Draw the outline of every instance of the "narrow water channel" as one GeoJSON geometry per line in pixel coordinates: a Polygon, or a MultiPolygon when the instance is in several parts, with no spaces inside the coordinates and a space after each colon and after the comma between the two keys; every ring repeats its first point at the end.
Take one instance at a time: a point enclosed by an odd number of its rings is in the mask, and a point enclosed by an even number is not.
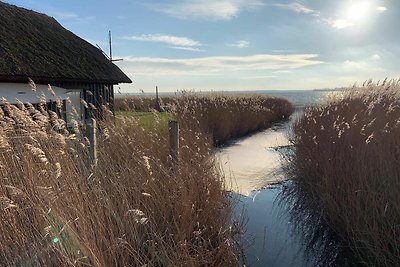
{"type": "Polygon", "coordinates": [[[300,236],[294,234],[293,229],[293,222],[283,206],[277,202],[283,186],[271,186],[259,191],[255,192],[249,197],[241,197],[241,204],[236,206],[238,215],[244,207],[248,220],[246,226],[246,231],[244,237],[243,244],[245,248],[245,259],[241,262],[247,266],[289,267],[288,266],[300,267],[305,266],[316,266],[306,253],[306,246],[303,244],[300,236]]]}
{"type": "Polygon", "coordinates": [[[306,211],[293,209],[296,199],[288,199],[283,197],[285,189],[293,187],[289,177],[283,172],[283,168],[280,150],[289,144],[290,128],[294,121],[302,115],[304,106],[310,103],[318,103],[328,96],[327,92],[310,91],[312,92],[278,92],[275,96],[288,98],[296,107],[296,111],[288,122],[274,126],[270,129],[233,141],[225,147],[218,149],[215,153],[219,167],[225,175],[227,189],[231,191],[232,199],[237,200],[235,208],[236,216],[246,218],[245,233],[242,242],[244,249],[244,257],[242,264],[246,266],[292,267],[325,266],[351,266],[352,257],[344,249],[339,247],[331,231],[324,224],[316,214],[311,214],[306,211]]]}
{"type": "Polygon", "coordinates": [[[239,218],[245,218],[245,231],[242,241],[244,256],[242,262],[242,266],[263,267],[286,267],[291,266],[295,267],[322,266],[355,266],[353,257],[348,250],[339,246],[332,231],[326,226],[316,214],[311,214],[303,209],[293,205],[297,200],[291,196],[287,198],[287,191],[294,186],[282,170],[284,161],[281,157],[279,150],[288,143],[288,136],[292,120],[284,124],[278,125],[271,129],[237,140],[216,152],[217,160],[226,177],[226,186],[231,192],[231,196],[235,204],[235,216],[239,218]]]}
{"type": "Polygon", "coordinates": [[[225,147],[218,150],[217,154],[221,169],[226,177],[226,185],[229,190],[247,196],[253,195],[253,191],[262,189],[265,185],[281,181],[284,177],[279,174],[280,166],[280,155],[276,148],[288,145],[288,132],[290,121],[273,127],[264,131],[236,140],[230,143],[225,147]]]}
{"type": "Polygon", "coordinates": [[[234,141],[226,147],[218,150],[216,154],[221,168],[225,173],[228,189],[232,191],[233,198],[238,200],[236,207],[236,212],[239,217],[243,215],[247,218],[246,229],[243,242],[245,253],[243,264],[254,266],[274,266],[278,267],[295,266],[316,266],[305,253],[307,249],[299,236],[294,234],[292,222],[284,203],[278,200],[284,185],[271,185],[286,179],[281,169],[282,163],[278,149],[288,144],[288,138],[291,121],[290,121],[259,133],[234,141]]]}

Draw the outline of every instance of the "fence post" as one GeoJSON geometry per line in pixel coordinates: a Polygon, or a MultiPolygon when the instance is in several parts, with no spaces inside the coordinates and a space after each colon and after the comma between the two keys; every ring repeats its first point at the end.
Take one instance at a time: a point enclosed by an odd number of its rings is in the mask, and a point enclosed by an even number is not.
{"type": "Polygon", "coordinates": [[[179,159],[179,123],[176,121],[169,121],[169,131],[170,155],[172,159],[173,163],[178,163],[179,159]]]}
{"type": "Polygon", "coordinates": [[[88,149],[89,161],[89,167],[96,166],[97,164],[97,137],[96,139],[97,133],[97,124],[95,119],[91,118],[86,120],[86,137],[88,138],[89,142],[90,143],[88,149]]]}
{"type": "Polygon", "coordinates": [[[161,110],[160,102],[159,97],[158,86],[156,86],[156,98],[155,109],[160,112],[161,110]]]}

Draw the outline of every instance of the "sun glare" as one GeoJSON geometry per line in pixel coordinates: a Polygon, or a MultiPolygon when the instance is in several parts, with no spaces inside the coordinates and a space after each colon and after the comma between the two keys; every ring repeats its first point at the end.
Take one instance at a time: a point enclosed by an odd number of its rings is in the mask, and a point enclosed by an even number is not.
{"type": "Polygon", "coordinates": [[[362,20],[366,18],[369,12],[370,8],[370,3],[365,1],[361,2],[353,3],[348,7],[347,13],[348,19],[355,22],[358,21],[362,20]]]}

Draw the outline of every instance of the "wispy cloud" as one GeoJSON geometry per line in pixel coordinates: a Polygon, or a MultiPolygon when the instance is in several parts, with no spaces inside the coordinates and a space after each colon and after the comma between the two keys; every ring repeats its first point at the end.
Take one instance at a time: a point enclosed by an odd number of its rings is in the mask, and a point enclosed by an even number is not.
{"type": "Polygon", "coordinates": [[[378,54],[373,54],[371,57],[372,60],[377,61],[381,60],[381,56],[378,54]]]}
{"type": "Polygon", "coordinates": [[[141,57],[126,57],[119,65],[125,72],[145,76],[151,75],[153,76],[160,75],[212,75],[236,71],[240,71],[275,70],[287,70],[300,68],[313,65],[324,63],[316,59],[319,55],[313,54],[272,55],[268,54],[259,54],[248,56],[231,56],[205,57],[182,59],[161,58],[141,57]]]}
{"type": "Polygon", "coordinates": [[[289,74],[293,73],[293,71],[287,70],[276,70],[278,71],[274,71],[271,73],[278,74],[289,74]]]}
{"type": "Polygon", "coordinates": [[[282,54],[293,53],[296,51],[292,50],[286,50],[281,49],[277,50],[273,50],[270,52],[282,54]]]}
{"type": "Polygon", "coordinates": [[[320,14],[320,12],[316,10],[314,10],[305,6],[304,5],[297,2],[291,2],[293,3],[283,4],[277,4],[279,3],[272,4],[270,5],[280,8],[290,10],[297,13],[302,13],[310,15],[319,16],[320,14]]]}
{"type": "Polygon", "coordinates": [[[93,16],[88,16],[82,17],[75,13],[66,11],[49,11],[45,13],[55,18],[58,20],[62,21],[66,24],[72,25],[89,23],[90,22],[94,20],[96,18],[93,16]]]}
{"type": "Polygon", "coordinates": [[[176,46],[195,47],[203,45],[199,42],[187,37],[182,37],[163,34],[141,34],[143,35],[136,36],[132,36],[122,37],[122,39],[129,40],[140,41],[151,42],[155,42],[167,44],[176,46]]]}
{"type": "Polygon", "coordinates": [[[250,42],[249,42],[245,40],[240,40],[236,42],[231,44],[227,44],[227,46],[238,48],[248,48],[250,46],[250,42]]]}
{"type": "Polygon", "coordinates": [[[245,76],[240,79],[246,80],[250,80],[269,79],[277,78],[279,76],[267,75],[262,75],[258,76],[245,76]]]}
{"type": "Polygon", "coordinates": [[[324,19],[324,21],[332,27],[339,30],[344,29],[355,25],[351,22],[345,19],[334,19],[328,18],[330,19],[324,19]]]}
{"type": "Polygon", "coordinates": [[[137,41],[150,42],[161,43],[171,45],[170,48],[191,51],[195,51],[199,52],[204,50],[198,48],[204,45],[200,42],[187,37],[174,36],[165,34],[141,34],[143,35],[133,36],[125,36],[120,39],[137,41]]]}
{"type": "MultiPolygon", "coordinates": [[[[333,28],[339,30],[345,29],[356,25],[356,19],[349,18],[348,15],[335,17],[327,15],[322,13],[318,10],[308,7],[298,2],[293,2],[286,4],[274,3],[269,5],[279,8],[289,10],[296,13],[305,14],[314,17],[319,21],[327,24],[333,28]]],[[[360,14],[366,13],[369,8],[369,4],[362,2],[349,7],[359,11],[356,16],[361,16],[360,14]],[[365,10],[359,10],[363,8],[365,10]]],[[[386,12],[387,8],[383,6],[376,6],[376,11],[380,13],[386,12]]]]}
{"type": "Polygon", "coordinates": [[[80,17],[76,14],[76,13],[64,11],[59,11],[61,12],[51,12],[50,15],[56,17],[58,19],[71,19],[80,17]]]}
{"type": "Polygon", "coordinates": [[[360,61],[346,60],[343,64],[343,70],[346,71],[355,71],[353,70],[362,71],[367,71],[380,72],[384,72],[385,70],[383,68],[375,66],[366,61],[360,61]]]}
{"type": "Polygon", "coordinates": [[[383,6],[378,6],[377,9],[377,11],[382,13],[383,12],[387,11],[387,7],[383,6]]]}
{"type": "Polygon", "coordinates": [[[329,25],[333,28],[341,30],[350,27],[354,25],[353,23],[345,19],[337,19],[330,17],[324,17],[321,13],[320,11],[307,7],[304,5],[297,2],[291,2],[293,3],[285,4],[280,4],[276,3],[270,5],[272,6],[283,9],[289,10],[296,13],[305,14],[313,17],[317,17],[318,19],[317,20],[321,22],[325,23],[329,25]]]}
{"type": "Polygon", "coordinates": [[[205,50],[199,48],[193,47],[177,46],[172,46],[169,48],[175,49],[189,51],[200,52],[204,52],[205,50]]]}
{"type": "Polygon", "coordinates": [[[229,20],[237,16],[240,12],[262,6],[264,3],[260,0],[188,0],[180,0],[172,4],[155,5],[149,6],[153,9],[164,13],[170,16],[175,17],[180,19],[195,20],[229,20]]]}
{"type": "Polygon", "coordinates": [[[387,8],[383,6],[373,6],[366,1],[364,2],[356,2],[348,6],[346,12],[342,12],[342,15],[335,18],[330,17],[320,19],[332,27],[339,30],[348,28],[356,25],[363,21],[363,19],[369,16],[374,12],[377,13],[381,13],[386,12],[387,8]]]}
{"type": "Polygon", "coordinates": [[[379,65],[380,56],[378,55],[372,55],[372,56],[363,60],[347,60],[342,63],[342,69],[343,71],[352,72],[358,71],[358,72],[362,71],[362,73],[374,73],[374,75],[385,72],[386,70],[380,66],[379,65]],[[376,57],[378,56],[379,58],[376,57]]]}
{"type": "Polygon", "coordinates": [[[328,18],[323,16],[320,11],[313,9],[302,4],[298,2],[291,2],[293,3],[284,4],[280,4],[276,3],[271,5],[279,8],[289,10],[296,13],[304,14],[315,17],[318,17],[318,21],[324,22],[325,23],[336,29],[343,29],[355,25],[345,19],[336,19],[328,17],[328,18]]]}

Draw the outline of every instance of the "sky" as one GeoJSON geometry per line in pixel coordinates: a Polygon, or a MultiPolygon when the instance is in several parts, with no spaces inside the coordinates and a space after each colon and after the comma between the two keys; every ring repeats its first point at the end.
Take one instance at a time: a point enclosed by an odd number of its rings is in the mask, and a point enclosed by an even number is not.
{"type": "Polygon", "coordinates": [[[352,85],[369,79],[400,78],[400,36],[397,29],[400,24],[400,0],[301,0],[297,1],[271,0],[118,0],[111,1],[97,0],[70,0],[66,1],[46,0],[6,0],[5,2],[44,13],[55,18],[66,28],[87,41],[108,51],[108,30],[113,32],[113,59],[124,59],[115,63],[133,80],[133,84],[121,84],[118,90],[124,93],[152,92],[157,85],[162,92],[181,90],[207,91],[250,90],[289,90],[335,88],[352,85]]]}

